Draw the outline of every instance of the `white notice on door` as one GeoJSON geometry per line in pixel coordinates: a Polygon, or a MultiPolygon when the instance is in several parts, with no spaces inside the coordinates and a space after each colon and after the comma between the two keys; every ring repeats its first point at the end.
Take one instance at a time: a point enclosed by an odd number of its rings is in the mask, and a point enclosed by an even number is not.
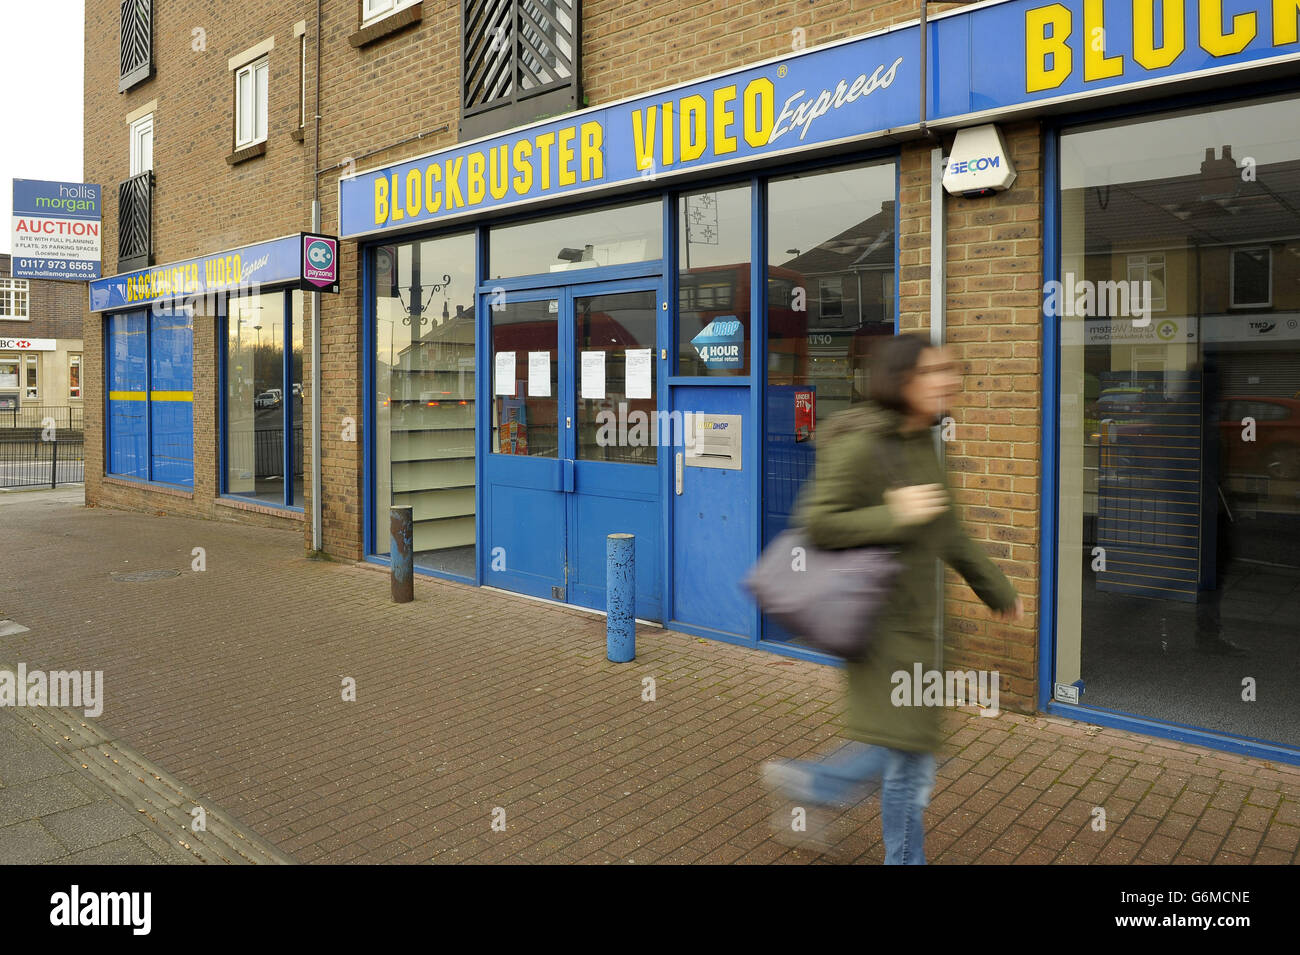
{"type": "Polygon", "coordinates": [[[515,377],[516,369],[516,357],[514,351],[496,352],[495,361],[495,394],[501,396],[514,396],[516,387],[515,377]]]}
{"type": "Polygon", "coordinates": [[[652,397],[652,348],[626,350],[626,395],[627,399],[648,399],[652,397]]]}
{"type": "Polygon", "coordinates": [[[604,399],[606,395],[605,390],[605,359],[606,353],[602,351],[583,351],[581,357],[581,399],[604,399]]]}
{"type": "Polygon", "coordinates": [[[545,351],[537,352],[529,352],[528,359],[528,397],[551,397],[550,380],[550,353],[545,351]]]}

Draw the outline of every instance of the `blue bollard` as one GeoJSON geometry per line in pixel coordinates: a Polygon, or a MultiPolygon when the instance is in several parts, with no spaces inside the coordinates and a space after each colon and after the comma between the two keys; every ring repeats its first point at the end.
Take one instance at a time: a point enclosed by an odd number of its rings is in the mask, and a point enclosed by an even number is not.
{"type": "Polygon", "coordinates": [[[633,534],[615,533],[607,535],[607,658],[613,662],[631,662],[635,657],[635,538],[633,534]]]}
{"type": "Polygon", "coordinates": [[[412,506],[391,506],[390,511],[390,551],[391,573],[391,594],[393,602],[405,603],[413,601],[413,542],[412,538],[413,510],[412,506]]]}

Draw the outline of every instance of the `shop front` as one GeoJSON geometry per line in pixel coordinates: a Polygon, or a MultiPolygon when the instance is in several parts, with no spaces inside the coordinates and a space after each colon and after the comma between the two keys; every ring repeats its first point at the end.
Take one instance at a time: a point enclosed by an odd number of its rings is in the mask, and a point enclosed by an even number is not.
{"type": "Polygon", "coordinates": [[[196,487],[212,490],[214,498],[234,506],[301,517],[303,506],[304,393],[303,316],[304,249],[313,237],[295,235],[90,282],[90,311],[103,314],[104,396],[104,477],[117,487],[129,482],[142,492],[181,493],[192,500],[196,487]]]}
{"type": "Polygon", "coordinates": [[[811,468],[819,423],[867,394],[866,361],[879,337],[916,329],[965,352],[969,390],[940,448],[952,457],[956,490],[993,528],[980,540],[1038,603],[1038,642],[1022,648],[969,612],[956,631],[976,635],[993,664],[1032,671],[1029,699],[1042,710],[1297,761],[1295,609],[1300,583],[1296,543],[1300,344],[1297,106],[1300,3],[1252,0],[980,3],[885,32],[791,54],[705,80],[573,114],[340,180],[340,234],[360,244],[365,358],[365,553],[386,560],[388,506],[413,506],[417,568],[428,573],[602,610],[606,534],[636,534],[638,616],[692,633],[812,657],[756,611],[738,583],[765,543],[784,528],[811,468]],[[993,124],[1018,136],[944,169],[963,132],[993,124]],[[998,186],[962,187],[965,175],[1004,172],[998,186]]]}

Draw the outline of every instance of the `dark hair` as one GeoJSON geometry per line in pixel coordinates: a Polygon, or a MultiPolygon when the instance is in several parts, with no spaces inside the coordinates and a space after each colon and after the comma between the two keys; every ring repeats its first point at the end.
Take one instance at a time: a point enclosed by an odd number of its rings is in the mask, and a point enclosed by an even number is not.
{"type": "Polygon", "coordinates": [[[900,334],[878,341],[872,351],[869,366],[869,395],[879,406],[905,414],[909,409],[903,390],[910,379],[924,350],[933,346],[929,339],[919,334],[900,334]]]}

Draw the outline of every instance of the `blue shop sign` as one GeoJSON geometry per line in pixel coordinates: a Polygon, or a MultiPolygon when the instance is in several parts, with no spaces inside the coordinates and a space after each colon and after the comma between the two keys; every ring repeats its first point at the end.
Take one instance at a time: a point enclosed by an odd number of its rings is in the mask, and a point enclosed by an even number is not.
{"type": "Polygon", "coordinates": [[[287,283],[313,291],[337,291],[337,238],[299,233],[235,249],[105,278],[89,283],[90,311],[113,311],[161,303],[176,306],[217,293],[253,294],[261,287],[287,283]],[[328,248],[332,254],[327,263],[321,257],[321,246],[328,248]]]}
{"type": "MultiPolygon", "coordinates": [[[[697,82],[551,120],[339,180],[340,233],[355,238],[419,224],[434,224],[489,210],[653,180],[759,158],[791,154],[836,143],[903,133],[918,127],[920,24],[913,22],[879,33],[810,49],[697,82]]],[[[964,7],[928,21],[927,122],[952,127],[1054,101],[1091,98],[1128,89],[1221,73],[1230,82],[1235,69],[1296,60],[1300,55],[1300,0],[1010,0],[964,7]]]]}

